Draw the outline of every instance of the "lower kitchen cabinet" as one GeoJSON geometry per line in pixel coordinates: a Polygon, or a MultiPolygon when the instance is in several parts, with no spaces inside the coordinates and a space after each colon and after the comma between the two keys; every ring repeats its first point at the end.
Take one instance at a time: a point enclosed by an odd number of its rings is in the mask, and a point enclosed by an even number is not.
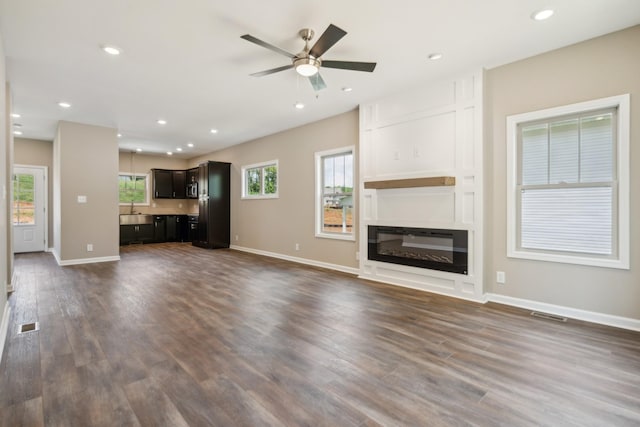
{"type": "Polygon", "coordinates": [[[152,224],[124,225],[120,225],[120,245],[147,243],[178,242],[184,242],[191,241],[191,236],[189,232],[188,215],[154,215],[152,224]]]}
{"type": "Polygon", "coordinates": [[[162,215],[155,215],[153,223],[154,228],[154,232],[153,241],[159,243],[166,241],[166,216],[162,215]]]}
{"type": "Polygon", "coordinates": [[[166,215],[166,242],[183,242],[187,241],[187,215],[166,215]]]}
{"type": "Polygon", "coordinates": [[[154,241],[154,228],[153,224],[140,224],[138,225],[120,225],[120,245],[124,245],[134,243],[148,243],[154,241]]]}

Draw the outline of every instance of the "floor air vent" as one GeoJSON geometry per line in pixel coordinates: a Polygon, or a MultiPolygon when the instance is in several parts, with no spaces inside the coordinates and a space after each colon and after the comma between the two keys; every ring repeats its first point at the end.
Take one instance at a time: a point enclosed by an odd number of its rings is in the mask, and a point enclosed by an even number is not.
{"type": "Polygon", "coordinates": [[[39,324],[38,322],[34,322],[32,323],[28,323],[19,325],[18,332],[18,334],[23,334],[29,332],[34,332],[39,330],[39,324]]]}
{"type": "Polygon", "coordinates": [[[567,318],[565,317],[560,316],[547,313],[540,312],[534,311],[535,312],[531,312],[531,316],[560,322],[567,322],[567,318]]]}

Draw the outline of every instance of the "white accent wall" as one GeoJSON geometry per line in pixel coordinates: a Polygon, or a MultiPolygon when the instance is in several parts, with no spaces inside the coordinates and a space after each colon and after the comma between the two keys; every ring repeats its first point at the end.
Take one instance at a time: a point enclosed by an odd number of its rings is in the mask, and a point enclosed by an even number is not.
{"type": "Polygon", "coordinates": [[[483,149],[482,140],[483,72],[479,71],[460,78],[420,87],[360,106],[359,179],[360,235],[360,277],[477,301],[483,301],[483,236],[482,229],[483,149]],[[368,225],[382,225],[433,228],[464,229],[468,231],[469,249],[469,272],[465,275],[367,260],[367,229],[368,225]],[[364,182],[441,176],[455,177],[455,186],[390,189],[364,189],[364,182]]]}

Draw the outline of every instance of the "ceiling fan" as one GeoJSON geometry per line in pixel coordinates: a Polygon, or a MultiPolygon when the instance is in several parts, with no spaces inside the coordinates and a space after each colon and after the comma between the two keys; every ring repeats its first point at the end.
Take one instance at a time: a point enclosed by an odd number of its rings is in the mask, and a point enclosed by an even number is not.
{"type": "Polygon", "coordinates": [[[291,59],[291,64],[250,74],[251,76],[260,77],[293,68],[302,76],[308,77],[315,91],[326,88],[326,84],[318,72],[320,67],[360,71],[369,72],[373,72],[376,66],[375,62],[362,62],[327,60],[321,59],[321,56],[343,37],[348,33],[334,25],[330,24],[314,45],[309,49],[309,42],[313,37],[315,33],[312,29],[302,29],[298,33],[305,43],[304,49],[297,54],[293,54],[261,40],[248,34],[242,35],[241,38],[288,57],[291,59]]]}

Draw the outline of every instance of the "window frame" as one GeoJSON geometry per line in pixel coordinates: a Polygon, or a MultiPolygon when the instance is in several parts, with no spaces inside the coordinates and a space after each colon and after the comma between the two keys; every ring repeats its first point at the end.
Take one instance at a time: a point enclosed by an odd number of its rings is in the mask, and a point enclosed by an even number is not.
{"type": "Polygon", "coordinates": [[[241,170],[242,174],[242,182],[241,199],[245,200],[268,199],[274,199],[279,198],[280,180],[280,172],[278,159],[268,161],[242,166],[241,170]],[[260,169],[260,194],[256,195],[250,195],[247,188],[248,182],[247,175],[249,170],[260,169]],[[267,194],[264,193],[265,185],[265,178],[264,169],[275,166],[276,170],[276,189],[275,193],[267,194]]]}
{"type": "Polygon", "coordinates": [[[507,257],[514,258],[554,262],[622,269],[629,269],[630,261],[630,168],[629,164],[630,144],[630,94],[624,94],[590,101],[508,116],[506,122],[507,148],[507,257]],[[552,121],[563,116],[573,115],[611,108],[617,109],[617,120],[614,131],[617,137],[615,144],[615,158],[614,175],[611,186],[613,193],[613,228],[612,235],[613,255],[601,256],[584,253],[567,253],[552,251],[524,249],[519,246],[521,232],[520,223],[520,210],[521,198],[518,194],[518,183],[521,164],[520,159],[521,155],[519,129],[520,124],[538,121],[552,121]]]}
{"type": "MultiPolygon", "coordinates": [[[[150,206],[150,192],[151,194],[150,185],[150,173],[140,173],[118,172],[118,180],[122,176],[127,176],[144,177],[145,187],[145,201],[141,203],[135,203],[134,201],[133,206],[150,206]]],[[[118,191],[119,201],[119,206],[131,206],[132,204],[131,202],[120,202],[120,191],[118,191]]]]}
{"type": "Polygon", "coordinates": [[[315,153],[315,174],[316,178],[315,203],[315,237],[351,241],[355,241],[356,226],[356,204],[357,199],[356,194],[357,190],[356,181],[356,154],[355,145],[343,147],[322,151],[315,153]],[[352,180],[353,184],[351,196],[353,201],[352,214],[352,223],[351,232],[328,233],[323,231],[323,217],[322,213],[324,208],[323,199],[324,195],[323,188],[324,179],[323,160],[325,158],[350,153],[353,157],[353,173],[352,180]]]}

